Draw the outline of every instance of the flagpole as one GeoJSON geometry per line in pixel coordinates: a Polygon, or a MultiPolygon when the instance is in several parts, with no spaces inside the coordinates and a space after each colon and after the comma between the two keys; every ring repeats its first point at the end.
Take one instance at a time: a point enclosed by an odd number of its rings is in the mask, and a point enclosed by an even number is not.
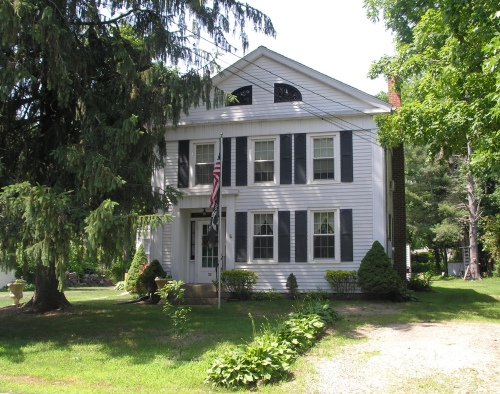
{"type": "Polygon", "coordinates": [[[219,187],[218,191],[219,195],[218,199],[219,201],[217,209],[218,209],[218,219],[219,217],[217,229],[218,240],[218,244],[219,257],[218,255],[219,264],[217,272],[218,274],[218,309],[220,309],[221,299],[221,273],[223,257],[222,250],[223,244],[223,240],[220,233],[221,233],[220,228],[221,230],[222,218],[221,202],[222,194],[222,175],[223,167],[222,169],[223,158],[222,143],[223,137],[223,133],[220,134],[219,144],[220,168],[219,187]]]}

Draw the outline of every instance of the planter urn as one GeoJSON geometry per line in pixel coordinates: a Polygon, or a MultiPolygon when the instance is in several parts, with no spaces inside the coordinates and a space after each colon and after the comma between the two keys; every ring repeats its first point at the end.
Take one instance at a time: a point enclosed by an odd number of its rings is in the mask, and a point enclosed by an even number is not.
{"type": "Polygon", "coordinates": [[[20,302],[20,299],[23,298],[23,290],[25,286],[25,284],[17,284],[11,283],[7,285],[9,289],[10,293],[10,298],[12,298],[15,306],[19,306],[20,302]]]}
{"type": "Polygon", "coordinates": [[[155,280],[158,290],[162,289],[166,284],[172,280],[171,278],[160,278],[156,277],[155,280]]]}

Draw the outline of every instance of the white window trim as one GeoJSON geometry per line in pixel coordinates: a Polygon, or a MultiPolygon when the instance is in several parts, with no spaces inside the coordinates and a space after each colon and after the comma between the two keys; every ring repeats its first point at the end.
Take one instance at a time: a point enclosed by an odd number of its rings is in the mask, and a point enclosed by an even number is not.
{"type": "Polygon", "coordinates": [[[308,134],[307,139],[307,183],[310,184],[338,183],[340,183],[340,136],[339,132],[330,132],[326,133],[318,133],[308,134]],[[333,138],[334,150],[334,179],[315,180],[313,171],[314,149],[314,145],[313,140],[317,138],[333,138]]]}
{"type": "Polygon", "coordinates": [[[190,141],[190,145],[189,170],[189,187],[196,189],[204,189],[211,190],[213,185],[212,183],[204,185],[195,185],[195,177],[196,155],[196,147],[199,145],[205,145],[214,144],[214,157],[213,162],[215,163],[217,159],[218,155],[218,147],[217,140],[209,139],[211,140],[198,140],[190,141]]]}
{"type": "Polygon", "coordinates": [[[276,136],[265,136],[260,137],[252,137],[248,140],[250,141],[249,148],[248,182],[249,186],[271,186],[279,185],[280,173],[280,139],[276,136]],[[255,165],[255,142],[262,142],[265,141],[274,141],[274,181],[270,182],[255,182],[255,165]]]}
{"type": "Polygon", "coordinates": [[[340,209],[332,207],[327,207],[325,208],[316,208],[308,210],[308,245],[311,245],[308,248],[308,261],[312,263],[340,263],[340,209]],[[334,225],[335,247],[335,254],[333,259],[314,259],[314,213],[320,212],[334,212],[334,225]]]}
{"type": "Polygon", "coordinates": [[[254,211],[249,211],[250,217],[249,223],[249,227],[247,230],[248,237],[247,238],[247,250],[250,251],[250,262],[260,264],[278,264],[278,236],[277,232],[278,226],[278,210],[256,210],[254,211]],[[268,260],[269,259],[255,259],[254,256],[253,237],[254,239],[254,216],[257,214],[273,214],[273,258],[268,260]]]}

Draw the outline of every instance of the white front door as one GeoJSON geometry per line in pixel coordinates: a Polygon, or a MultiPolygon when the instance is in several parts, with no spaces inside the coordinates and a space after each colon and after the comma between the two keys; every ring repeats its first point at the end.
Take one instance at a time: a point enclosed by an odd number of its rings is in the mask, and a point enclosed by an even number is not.
{"type": "MultiPolygon", "coordinates": [[[[217,273],[216,268],[220,262],[219,259],[219,244],[218,237],[216,237],[215,246],[210,249],[207,245],[208,229],[210,224],[209,220],[197,221],[196,234],[196,283],[212,283],[213,280],[217,278],[217,273]]],[[[224,221],[222,221],[222,227],[224,227],[224,221]]],[[[223,235],[224,232],[220,231],[223,235]]]]}

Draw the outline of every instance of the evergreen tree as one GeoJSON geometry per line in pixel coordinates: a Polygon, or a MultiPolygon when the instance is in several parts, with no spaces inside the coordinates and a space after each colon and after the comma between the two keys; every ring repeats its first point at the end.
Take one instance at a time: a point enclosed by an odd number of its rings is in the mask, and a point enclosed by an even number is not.
{"type": "Polygon", "coordinates": [[[374,294],[393,294],[399,290],[401,286],[401,281],[397,273],[393,267],[392,263],[380,242],[375,241],[370,249],[362,260],[358,272],[358,284],[364,292],[374,294]]]}
{"type": "Polygon", "coordinates": [[[164,165],[166,147],[162,125],[177,122],[181,113],[188,113],[188,107],[204,104],[210,109],[210,73],[216,66],[214,54],[200,51],[196,41],[188,39],[199,33],[212,39],[224,51],[235,51],[226,38],[230,32],[239,34],[244,50],[248,45],[244,29],[249,21],[256,31],[275,35],[270,19],[249,5],[232,0],[169,1],[151,0],[132,1],[83,0],[0,0],[1,55],[0,60],[0,197],[0,267],[11,268],[29,261],[37,265],[35,294],[29,305],[35,310],[42,311],[68,305],[61,287],[66,261],[65,253],[71,240],[84,239],[90,253],[107,264],[131,248],[137,228],[147,225],[156,226],[169,218],[153,215],[160,210],[166,212],[179,196],[174,188],[151,189],[151,175],[153,170],[164,165]],[[65,201],[53,220],[45,222],[40,207],[47,200],[65,201]],[[26,212],[39,215],[36,234],[24,234],[36,224],[27,221],[26,212]],[[171,67],[181,61],[190,69],[182,73],[171,67]],[[61,239],[58,232],[64,224],[65,238],[61,239]],[[14,189],[5,188],[17,184],[24,185],[14,189]]]}
{"type": "Polygon", "coordinates": [[[128,272],[126,281],[125,286],[125,290],[131,293],[137,294],[141,296],[145,294],[145,288],[140,280],[141,272],[146,269],[146,266],[148,262],[143,245],[141,244],[138,248],[135,254],[128,272]]]}

